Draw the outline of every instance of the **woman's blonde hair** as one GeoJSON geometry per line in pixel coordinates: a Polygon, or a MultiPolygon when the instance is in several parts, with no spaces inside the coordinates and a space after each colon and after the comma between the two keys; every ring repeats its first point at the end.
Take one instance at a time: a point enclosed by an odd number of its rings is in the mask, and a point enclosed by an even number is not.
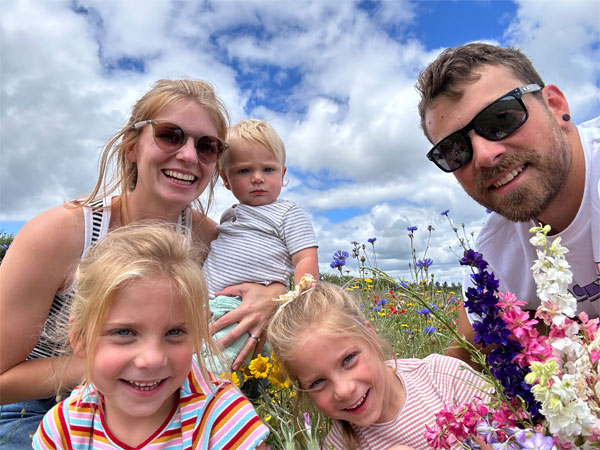
{"type": "Polygon", "coordinates": [[[226,169],[230,152],[231,153],[240,145],[244,143],[249,143],[261,145],[271,151],[280,163],[285,167],[286,159],[286,150],[283,142],[272,126],[268,122],[257,119],[248,119],[240,122],[228,129],[227,140],[228,146],[219,158],[218,167],[221,170],[226,169]]]}
{"type": "MultiPolygon", "coordinates": [[[[299,351],[299,346],[309,333],[340,338],[348,338],[365,342],[369,349],[382,361],[396,358],[391,345],[382,339],[366,324],[367,320],[362,312],[359,301],[339,286],[325,282],[317,282],[315,286],[283,306],[276,312],[267,329],[267,339],[271,346],[272,352],[284,372],[292,382],[298,394],[296,408],[302,403],[306,404],[305,395],[293,370],[292,364],[299,351]]],[[[357,438],[349,422],[341,421],[343,436],[348,449],[358,448],[357,438]]]]}
{"type": "MultiPolygon", "coordinates": [[[[188,329],[198,361],[203,361],[201,354],[204,350],[218,359],[222,358],[208,330],[209,313],[207,288],[201,268],[201,249],[194,245],[179,226],[153,222],[140,223],[124,226],[109,233],[98,242],[81,261],[76,272],[76,293],[72,303],[69,333],[73,348],[86,353],[86,373],[83,385],[89,384],[93,358],[99,335],[109,309],[118,295],[133,283],[150,281],[157,278],[169,280],[173,295],[182,301],[188,322],[188,329]]],[[[200,363],[202,375],[209,379],[206,369],[200,363]]]]}
{"type": "MultiPolygon", "coordinates": [[[[95,187],[88,196],[73,203],[77,205],[85,206],[100,198],[106,197],[120,189],[124,214],[127,215],[127,198],[126,193],[134,189],[137,183],[137,166],[126,157],[126,150],[138,142],[142,129],[132,129],[132,125],[141,121],[154,119],[164,108],[178,100],[189,100],[204,108],[209,114],[217,129],[219,138],[226,140],[229,117],[224,104],[216,95],[213,87],[210,83],[199,80],[187,79],[173,80],[161,79],[134,104],[129,119],[122,129],[113,136],[104,147],[100,160],[99,174],[95,187]],[[110,168],[114,169],[109,177],[110,168]]],[[[206,206],[202,205],[199,198],[195,202],[198,209],[204,213],[209,209],[214,197],[214,187],[218,179],[218,172],[216,168],[208,186],[209,192],[206,206]]]]}

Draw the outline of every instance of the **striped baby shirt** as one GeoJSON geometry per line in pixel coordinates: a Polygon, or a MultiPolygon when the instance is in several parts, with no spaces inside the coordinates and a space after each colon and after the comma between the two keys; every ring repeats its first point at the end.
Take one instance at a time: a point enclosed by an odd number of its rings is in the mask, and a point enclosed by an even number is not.
{"type": "MultiPolygon", "coordinates": [[[[405,388],[406,398],[404,405],[392,421],[383,423],[375,423],[367,427],[351,426],[359,438],[360,450],[385,450],[394,445],[406,445],[417,450],[430,449],[424,436],[425,425],[434,426],[436,413],[446,405],[456,406],[461,403],[473,400],[476,396],[488,399],[476,386],[483,386],[483,380],[468,369],[460,369],[466,365],[457,359],[437,354],[432,354],[423,359],[400,359],[396,361],[387,361],[386,364],[393,367],[396,363],[396,373],[405,388]]],[[[330,432],[322,444],[322,449],[346,450],[346,446],[343,442],[340,422],[334,420],[330,432]]],[[[459,443],[451,449],[462,449],[459,443]]]]}
{"type": "Polygon", "coordinates": [[[33,438],[33,449],[95,450],[130,449],[158,450],[193,449],[215,450],[236,449],[254,449],[268,437],[268,429],[261,421],[251,404],[234,385],[227,382],[203,379],[195,358],[189,375],[180,389],[180,399],[161,427],[144,442],[136,447],[131,447],[118,440],[106,426],[102,409],[103,396],[92,386],[85,389],[79,388],[75,389],[68,398],[57,405],[46,414],[33,438]]]}
{"type": "Polygon", "coordinates": [[[279,199],[270,204],[261,206],[237,204],[225,211],[217,228],[219,235],[211,244],[209,253],[203,268],[207,281],[210,296],[227,287],[246,282],[269,284],[273,282],[279,282],[287,286],[290,277],[294,272],[291,255],[301,250],[317,246],[317,239],[309,217],[297,204],[289,200],[279,199]]]}

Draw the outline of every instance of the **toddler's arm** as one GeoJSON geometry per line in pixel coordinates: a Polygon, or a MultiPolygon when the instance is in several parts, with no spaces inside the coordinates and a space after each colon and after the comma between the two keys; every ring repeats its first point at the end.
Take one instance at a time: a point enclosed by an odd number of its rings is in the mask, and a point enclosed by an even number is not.
{"type": "Polygon", "coordinates": [[[310,247],[299,251],[291,255],[292,263],[295,267],[294,276],[294,283],[297,285],[305,274],[311,274],[315,280],[319,279],[318,255],[317,251],[317,247],[310,247]]]}

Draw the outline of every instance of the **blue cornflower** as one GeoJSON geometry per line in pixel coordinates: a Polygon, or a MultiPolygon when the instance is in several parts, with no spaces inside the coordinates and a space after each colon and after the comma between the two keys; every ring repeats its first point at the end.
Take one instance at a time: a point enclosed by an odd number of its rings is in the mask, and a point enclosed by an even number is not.
{"type": "Polygon", "coordinates": [[[443,211],[442,210],[441,215],[446,216],[448,216],[449,211],[448,209],[443,211]]]}
{"type": "Polygon", "coordinates": [[[368,241],[369,243],[373,244],[376,240],[376,238],[369,238],[368,241]]]}
{"type": "Polygon", "coordinates": [[[387,304],[387,302],[386,298],[381,298],[379,301],[379,302],[383,307],[383,305],[387,304]]]}
{"type": "Polygon", "coordinates": [[[428,315],[430,312],[431,311],[427,308],[423,308],[418,310],[415,312],[418,314],[428,315]]]}
{"type": "Polygon", "coordinates": [[[418,260],[415,265],[419,268],[427,268],[433,264],[433,260],[429,258],[426,258],[422,260],[418,260]]]}
{"type": "Polygon", "coordinates": [[[332,256],[337,260],[344,260],[349,257],[349,253],[345,251],[339,250],[332,256]]]}
{"type": "Polygon", "coordinates": [[[493,211],[489,209],[487,209],[484,211],[488,214],[491,214],[493,211]]]}
{"type": "Polygon", "coordinates": [[[5,244],[2,244],[1,247],[6,250],[7,249],[9,248],[9,245],[5,244]]]}
{"type": "Polygon", "coordinates": [[[380,305],[376,305],[372,308],[373,312],[377,312],[381,311],[381,307],[380,305]]]}
{"type": "Polygon", "coordinates": [[[429,326],[427,326],[422,329],[422,331],[423,333],[428,334],[432,334],[436,331],[435,327],[429,326]]]}
{"type": "Polygon", "coordinates": [[[335,269],[336,268],[340,268],[345,265],[345,259],[335,259],[330,263],[330,267],[335,269]]]}
{"type": "Polygon", "coordinates": [[[411,227],[407,227],[407,231],[412,232],[417,230],[418,229],[417,226],[409,226],[411,227]]]}

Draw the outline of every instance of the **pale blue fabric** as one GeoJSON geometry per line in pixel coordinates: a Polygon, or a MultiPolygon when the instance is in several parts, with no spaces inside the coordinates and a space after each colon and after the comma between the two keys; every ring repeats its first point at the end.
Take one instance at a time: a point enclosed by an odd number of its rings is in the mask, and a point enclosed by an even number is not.
{"type": "Polygon", "coordinates": [[[56,403],[55,396],[47,399],[29,401],[10,404],[0,406],[0,448],[4,448],[12,450],[31,450],[32,446],[32,440],[31,436],[35,433],[46,412],[52,408],[56,403]]]}

